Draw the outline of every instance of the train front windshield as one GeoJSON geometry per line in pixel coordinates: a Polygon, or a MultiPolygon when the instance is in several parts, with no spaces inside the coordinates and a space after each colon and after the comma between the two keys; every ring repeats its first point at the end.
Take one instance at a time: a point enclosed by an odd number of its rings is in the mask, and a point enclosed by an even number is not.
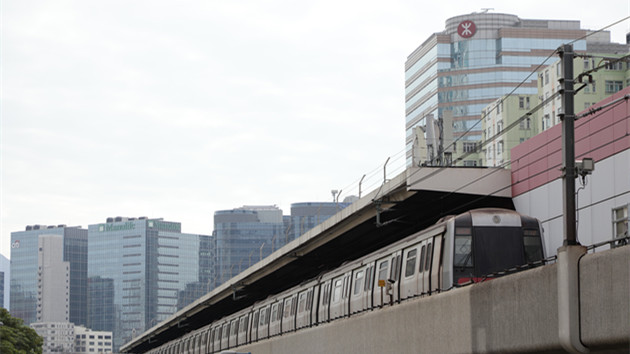
{"type": "Polygon", "coordinates": [[[502,271],[518,265],[526,264],[522,230],[520,227],[474,227],[474,243],[473,243],[475,258],[475,273],[480,276],[502,271]]]}
{"type": "Polygon", "coordinates": [[[472,281],[482,281],[488,275],[530,263],[542,260],[543,256],[542,242],[537,222],[528,220],[524,220],[522,227],[492,226],[479,226],[471,227],[469,219],[461,217],[455,230],[454,251],[454,284],[460,284],[472,281]]]}

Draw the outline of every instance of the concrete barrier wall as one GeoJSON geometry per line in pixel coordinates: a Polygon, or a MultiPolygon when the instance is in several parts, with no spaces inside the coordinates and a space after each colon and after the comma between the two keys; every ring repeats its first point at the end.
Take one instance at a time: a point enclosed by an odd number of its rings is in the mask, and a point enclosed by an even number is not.
{"type": "Polygon", "coordinates": [[[630,246],[626,246],[583,257],[580,263],[581,316],[581,340],[587,347],[594,348],[618,347],[630,354],[630,246]]]}
{"type": "MultiPolygon", "coordinates": [[[[459,353],[482,352],[562,352],[558,339],[556,266],[551,265],[431,296],[406,301],[398,305],[375,310],[344,319],[239,348],[235,351],[259,354],[306,353],[459,353]]],[[[583,257],[581,263],[582,339],[585,345],[596,351],[605,349],[630,350],[630,247],[624,247],[583,257]]]]}

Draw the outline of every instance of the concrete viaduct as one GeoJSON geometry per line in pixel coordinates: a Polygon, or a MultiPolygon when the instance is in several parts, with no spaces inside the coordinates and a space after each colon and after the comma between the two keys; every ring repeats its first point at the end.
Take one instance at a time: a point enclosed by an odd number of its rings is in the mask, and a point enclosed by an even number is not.
{"type": "MultiPolygon", "coordinates": [[[[175,314],[169,319],[146,331],[121,348],[122,353],[143,353],[261,300],[272,293],[278,293],[339,265],[346,260],[354,259],[433,224],[442,216],[480,207],[501,207],[514,208],[511,198],[511,177],[509,171],[504,169],[426,168],[411,168],[391,179],[384,180],[382,186],[302,236],[175,314]]],[[[429,296],[417,298],[398,304],[259,342],[233,350],[237,352],[266,353],[512,353],[565,353],[560,338],[558,287],[558,263],[429,296]]],[[[626,246],[585,255],[579,259],[579,341],[592,352],[630,352],[630,247],[626,246]]]]}

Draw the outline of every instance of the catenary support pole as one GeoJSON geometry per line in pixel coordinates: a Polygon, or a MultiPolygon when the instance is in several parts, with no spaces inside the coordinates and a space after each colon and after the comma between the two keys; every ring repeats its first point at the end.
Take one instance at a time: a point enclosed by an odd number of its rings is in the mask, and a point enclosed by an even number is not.
{"type": "Polygon", "coordinates": [[[576,218],[575,185],[576,176],[575,163],[575,139],[574,135],[575,129],[573,63],[574,54],[572,45],[563,45],[559,50],[563,73],[561,81],[562,104],[563,112],[559,114],[562,124],[563,174],[563,207],[564,237],[563,246],[558,249],[558,318],[560,343],[565,350],[572,353],[588,353],[589,351],[582,343],[580,337],[579,260],[586,252],[586,248],[578,244],[576,234],[576,218]]]}

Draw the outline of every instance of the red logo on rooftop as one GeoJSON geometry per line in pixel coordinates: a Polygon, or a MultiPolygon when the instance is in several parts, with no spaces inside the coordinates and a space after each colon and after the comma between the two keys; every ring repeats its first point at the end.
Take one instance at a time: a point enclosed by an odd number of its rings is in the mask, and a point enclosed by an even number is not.
{"type": "Polygon", "coordinates": [[[471,38],[476,32],[476,26],[474,22],[469,20],[468,20],[461,22],[458,26],[457,30],[459,35],[464,38],[471,38]]]}

